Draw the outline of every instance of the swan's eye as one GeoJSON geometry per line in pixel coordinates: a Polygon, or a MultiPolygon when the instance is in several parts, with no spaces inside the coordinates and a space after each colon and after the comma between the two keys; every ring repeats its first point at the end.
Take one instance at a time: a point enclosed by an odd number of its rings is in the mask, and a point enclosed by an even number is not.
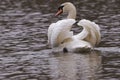
{"type": "Polygon", "coordinates": [[[60,6],[58,9],[58,10],[62,10],[64,6],[60,6]]]}

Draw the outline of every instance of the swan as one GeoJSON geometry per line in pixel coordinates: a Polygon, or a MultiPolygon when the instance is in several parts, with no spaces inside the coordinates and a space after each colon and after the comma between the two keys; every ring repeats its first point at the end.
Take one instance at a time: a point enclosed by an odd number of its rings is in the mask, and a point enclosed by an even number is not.
{"type": "Polygon", "coordinates": [[[61,4],[59,8],[58,7],[58,12],[54,15],[57,16],[63,13],[67,13],[68,14],[67,19],[60,20],[55,23],[50,24],[49,28],[48,29],[48,43],[52,49],[53,48],[58,47],[63,49],[63,51],[68,51],[66,52],[70,51],[75,52],[85,51],[89,51],[94,48],[98,43],[99,45],[99,43],[101,39],[100,29],[98,25],[96,23],[89,20],[84,19],[80,20],[77,24],[78,26],[83,27],[83,30],[79,33],[76,35],[73,34],[73,31],[71,31],[72,25],[76,23],[76,7],[70,2],[66,2],[62,4],[61,4]]]}

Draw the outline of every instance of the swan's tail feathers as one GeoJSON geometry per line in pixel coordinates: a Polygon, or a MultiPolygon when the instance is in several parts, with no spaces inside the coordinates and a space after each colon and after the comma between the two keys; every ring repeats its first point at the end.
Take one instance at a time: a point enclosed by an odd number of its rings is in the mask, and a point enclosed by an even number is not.
{"type": "Polygon", "coordinates": [[[72,36],[73,33],[69,31],[74,23],[77,22],[73,19],[63,19],[65,20],[60,20],[55,23],[51,24],[48,29],[48,41],[51,47],[53,47],[57,46],[65,39],[71,36],[72,36]]]}
{"type": "Polygon", "coordinates": [[[94,22],[93,22],[89,20],[83,19],[79,21],[78,24],[78,25],[83,27],[83,31],[76,36],[80,39],[83,39],[89,42],[94,46],[98,44],[100,42],[101,38],[100,29],[98,25],[94,22]]]}

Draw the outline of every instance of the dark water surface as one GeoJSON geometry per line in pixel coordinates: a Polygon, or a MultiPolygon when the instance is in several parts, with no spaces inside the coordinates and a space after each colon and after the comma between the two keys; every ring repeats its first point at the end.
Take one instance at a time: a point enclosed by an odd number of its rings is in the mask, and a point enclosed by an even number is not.
{"type": "MultiPolygon", "coordinates": [[[[77,20],[79,20],[85,18],[93,21],[100,25],[102,37],[102,41],[101,42],[96,49],[97,49],[97,51],[93,51],[89,53],[57,53],[48,48],[47,43],[47,30],[49,26],[52,22],[55,22],[62,18],[64,15],[57,17],[53,16],[57,10],[57,8],[62,2],[69,1],[71,0],[54,0],[51,2],[48,0],[0,0],[0,80],[120,80],[120,0],[72,0],[70,1],[74,3],[77,8],[78,13],[77,16],[77,20]]],[[[80,31],[79,27],[74,27],[73,29],[76,33],[80,31]]]]}

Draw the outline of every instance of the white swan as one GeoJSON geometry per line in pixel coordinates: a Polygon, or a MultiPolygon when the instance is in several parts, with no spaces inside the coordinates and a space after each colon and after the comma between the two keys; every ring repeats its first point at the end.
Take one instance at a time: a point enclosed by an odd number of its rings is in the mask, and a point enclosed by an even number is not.
{"type": "Polygon", "coordinates": [[[91,49],[100,42],[101,38],[100,29],[98,25],[93,22],[90,21],[85,19],[80,20],[77,24],[79,25],[77,26],[82,26],[83,28],[82,32],[76,35],[73,35],[73,31],[70,31],[72,27],[73,24],[77,22],[75,21],[76,15],[76,10],[75,6],[71,3],[69,2],[68,2],[61,4],[61,5],[58,9],[58,13],[57,11],[56,16],[61,14],[62,13],[66,12],[67,13],[68,13],[67,19],[61,20],[57,21],[59,22],[53,23],[51,24],[48,29],[48,42],[49,44],[52,48],[57,47],[61,47],[61,48],[66,50],[69,51],[77,52],[80,51],[87,51],[91,49]]]}

